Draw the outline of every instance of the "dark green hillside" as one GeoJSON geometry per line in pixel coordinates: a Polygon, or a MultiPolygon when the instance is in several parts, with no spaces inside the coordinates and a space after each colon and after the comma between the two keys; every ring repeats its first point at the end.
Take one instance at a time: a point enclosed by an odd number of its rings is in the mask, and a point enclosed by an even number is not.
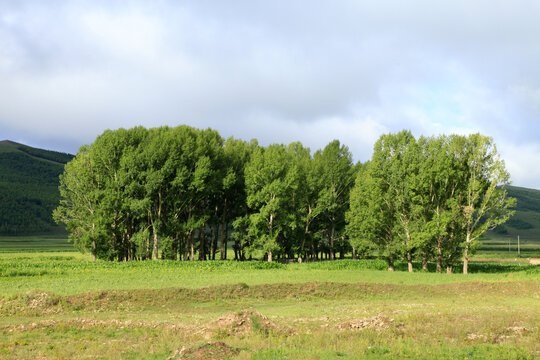
{"type": "Polygon", "coordinates": [[[0,141],[0,235],[14,235],[31,234],[52,232],[58,230],[52,219],[51,215],[59,200],[58,186],[59,176],[63,171],[64,165],[74,157],[68,154],[34,148],[9,141],[0,141]]]}
{"type": "MultiPolygon", "coordinates": [[[[508,242],[510,242],[512,252],[515,252],[517,248],[517,237],[519,234],[521,248],[526,250],[529,247],[536,249],[540,241],[540,190],[511,186],[507,188],[509,196],[516,198],[517,202],[516,213],[507,223],[488,233],[487,238],[484,243],[494,249],[498,247],[500,251],[508,251],[508,242]]],[[[530,254],[524,254],[534,257],[540,256],[540,251],[535,250],[530,254]]]]}

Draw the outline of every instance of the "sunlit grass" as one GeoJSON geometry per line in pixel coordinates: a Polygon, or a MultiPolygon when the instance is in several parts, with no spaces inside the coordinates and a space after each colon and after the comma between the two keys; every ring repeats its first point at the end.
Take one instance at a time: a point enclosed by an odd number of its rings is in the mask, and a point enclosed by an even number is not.
{"type": "Polygon", "coordinates": [[[440,284],[467,281],[503,281],[528,280],[535,281],[540,279],[540,270],[525,263],[471,264],[471,272],[476,272],[468,275],[425,273],[418,271],[411,274],[404,271],[406,264],[398,264],[397,268],[403,270],[392,273],[385,271],[386,266],[383,260],[347,260],[330,262],[281,264],[256,261],[248,262],[224,261],[188,262],[163,261],[122,262],[91,261],[88,255],[57,253],[55,254],[0,254],[0,294],[7,295],[35,289],[39,289],[60,294],[73,294],[90,291],[112,289],[150,289],[174,287],[195,288],[224,284],[236,284],[241,282],[251,285],[271,283],[334,282],[354,283],[359,282],[405,284],[440,284]]]}
{"type": "Polygon", "coordinates": [[[398,263],[394,273],[386,271],[386,264],[379,260],[349,260],[300,264],[226,261],[188,262],[163,261],[119,262],[92,261],[89,255],[59,252],[55,253],[0,253],[0,358],[96,358],[165,359],[184,349],[195,349],[205,344],[219,342],[236,351],[234,359],[474,359],[533,359],[540,354],[537,341],[540,336],[540,268],[523,263],[472,263],[470,275],[419,272],[420,264],[415,264],[416,273],[407,273],[405,263],[398,263]],[[246,309],[257,311],[279,327],[295,330],[290,334],[264,330],[264,323],[244,334],[228,335],[222,332],[209,332],[208,327],[225,315],[237,313],[246,309]],[[375,317],[391,319],[391,327],[338,331],[339,324],[375,317]]]}

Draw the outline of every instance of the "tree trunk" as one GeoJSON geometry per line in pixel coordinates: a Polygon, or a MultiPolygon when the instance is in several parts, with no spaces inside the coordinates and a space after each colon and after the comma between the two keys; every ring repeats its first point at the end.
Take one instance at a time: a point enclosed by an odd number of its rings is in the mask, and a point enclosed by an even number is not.
{"type": "Polygon", "coordinates": [[[330,260],[334,260],[335,259],[334,244],[334,239],[335,225],[333,221],[332,223],[330,235],[330,260]]]}
{"type": "Polygon", "coordinates": [[[389,256],[387,260],[388,262],[388,271],[394,272],[393,271],[395,270],[394,265],[394,261],[393,256],[389,256]]]}
{"type": "Polygon", "coordinates": [[[428,270],[428,261],[427,256],[423,256],[422,259],[422,270],[427,272],[428,270]]]}
{"type": "Polygon", "coordinates": [[[452,265],[448,265],[450,266],[447,266],[447,274],[452,274],[453,270],[453,266],[452,265]]]}
{"type": "Polygon", "coordinates": [[[227,240],[225,236],[226,226],[227,228],[226,217],[226,199],[225,202],[221,222],[221,234],[220,255],[220,259],[222,260],[226,260],[227,258],[226,247],[227,249],[227,240]]]}
{"type": "Polygon", "coordinates": [[[145,260],[150,260],[152,256],[152,254],[150,244],[150,238],[148,235],[145,240],[146,240],[146,247],[145,260]]]}
{"type": "Polygon", "coordinates": [[[442,273],[442,238],[439,238],[437,242],[437,249],[436,266],[436,270],[438,273],[442,273]]]}
{"type": "Polygon", "coordinates": [[[199,240],[200,240],[199,249],[199,260],[206,260],[206,251],[205,232],[205,223],[203,222],[200,229],[199,240]]]}
{"type": "Polygon", "coordinates": [[[305,256],[304,248],[307,235],[308,237],[309,235],[309,223],[310,225],[309,216],[310,216],[312,212],[311,207],[312,206],[308,205],[308,216],[306,221],[305,228],[301,245],[300,250],[300,257],[305,256]]]}
{"type": "Polygon", "coordinates": [[[355,248],[353,246],[352,251],[352,259],[355,259],[353,260],[357,259],[356,252],[355,248]]]}
{"type": "Polygon", "coordinates": [[[463,267],[463,274],[468,274],[468,263],[469,259],[468,259],[470,243],[471,241],[470,233],[468,231],[466,237],[466,242],[464,254],[463,267]]]}
{"type": "Polygon", "coordinates": [[[154,260],[158,260],[159,259],[158,254],[158,250],[159,240],[158,235],[154,227],[153,240],[153,250],[154,254],[153,258],[154,260]]]}
{"type": "Polygon", "coordinates": [[[411,250],[409,249],[411,241],[411,239],[409,231],[409,223],[407,219],[405,223],[406,234],[406,238],[407,240],[406,245],[408,249],[407,250],[408,271],[412,273],[413,272],[412,257],[411,250]]]}
{"type": "MultiPolygon", "coordinates": [[[[272,240],[273,236],[273,213],[271,213],[270,216],[269,227],[270,237],[272,240]]],[[[272,262],[272,253],[270,249],[268,252],[268,262],[272,262]]]]}
{"type": "Polygon", "coordinates": [[[190,245],[190,261],[194,261],[195,260],[194,255],[194,231],[192,230],[191,229],[189,237],[190,245]]]}
{"type": "Polygon", "coordinates": [[[412,255],[410,251],[407,251],[408,270],[408,271],[412,273],[413,272],[412,255]]]}
{"type": "Polygon", "coordinates": [[[468,258],[469,246],[468,242],[465,246],[464,256],[463,263],[463,274],[468,274],[468,258]]]}
{"type": "Polygon", "coordinates": [[[217,222],[214,226],[214,232],[213,230],[214,239],[212,249],[212,260],[215,260],[217,250],[219,234],[219,225],[217,222]]]}
{"type": "MultiPolygon", "coordinates": [[[[154,260],[158,260],[159,258],[158,250],[159,246],[159,239],[157,229],[153,220],[152,223],[154,239],[154,260]]],[[[162,198],[161,191],[159,191],[158,194],[158,202],[157,217],[156,221],[160,221],[161,217],[161,212],[162,208],[161,199],[162,198]]]]}

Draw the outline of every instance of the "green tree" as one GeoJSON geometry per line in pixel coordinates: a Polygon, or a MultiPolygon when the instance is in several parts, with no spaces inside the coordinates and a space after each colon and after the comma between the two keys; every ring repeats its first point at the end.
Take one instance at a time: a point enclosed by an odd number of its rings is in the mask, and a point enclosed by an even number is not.
{"type": "Polygon", "coordinates": [[[270,263],[273,259],[273,254],[283,249],[282,244],[278,240],[285,229],[290,214],[287,205],[298,182],[298,168],[292,164],[291,157],[284,145],[274,144],[265,148],[259,147],[255,149],[245,170],[245,175],[247,199],[247,203],[254,213],[250,214],[248,231],[250,236],[254,241],[250,251],[261,248],[270,263]]]}
{"type": "Polygon", "coordinates": [[[54,220],[58,223],[64,223],[70,233],[69,237],[72,242],[83,252],[87,251],[91,252],[95,261],[101,249],[100,242],[101,238],[98,226],[99,219],[97,215],[97,211],[99,206],[99,200],[96,196],[96,191],[99,186],[99,178],[95,176],[91,163],[89,155],[89,146],[86,145],[81,147],[76,157],[65,166],[64,174],[60,175],[60,184],[59,188],[61,198],[59,206],[54,210],[53,215],[54,220]]]}
{"type": "Polygon", "coordinates": [[[374,193],[376,190],[374,179],[371,175],[370,170],[370,161],[362,165],[357,174],[354,185],[350,194],[350,207],[346,214],[346,231],[355,254],[366,255],[376,249],[377,240],[382,234],[380,233],[379,220],[377,216],[380,212],[378,208],[380,204],[376,202],[376,198],[374,193]]]}
{"type": "MultiPolygon", "coordinates": [[[[228,229],[229,223],[238,217],[244,216],[247,211],[246,189],[245,182],[245,168],[253,151],[257,147],[257,143],[254,139],[249,143],[242,140],[229,137],[224,144],[224,160],[226,168],[226,173],[222,180],[221,228],[220,239],[220,251],[222,260],[227,259],[227,251],[228,229]]],[[[235,248],[236,250],[239,246],[239,242],[235,248]]]]}
{"type": "Polygon", "coordinates": [[[317,207],[313,212],[314,216],[319,213],[322,220],[330,254],[330,259],[335,259],[335,254],[336,248],[335,244],[336,240],[340,238],[344,239],[345,217],[345,213],[349,206],[349,198],[350,190],[354,183],[355,177],[355,169],[352,163],[352,155],[346,145],[341,145],[338,140],[334,140],[327,145],[324,149],[316,152],[313,159],[316,175],[319,180],[318,189],[317,207]]]}
{"type": "Polygon", "coordinates": [[[460,167],[460,163],[455,160],[460,151],[455,147],[460,137],[454,136],[440,136],[427,138],[422,136],[418,141],[420,154],[420,162],[418,198],[423,221],[423,225],[418,231],[419,245],[419,252],[422,259],[424,270],[427,270],[427,260],[435,255],[437,272],[442,272],[443,252],[445,252],[447,260],[455,259],[457,253],[461,252],[459,231],[456,231],[456,224],[458,224],[460,215],[459,206],[460,189],[463,185],[463,181],[465,177],[465,169],[460,167]]]}
{"type": "Polygon", "coordinates": [[[465,243],[463,267],[463,273],[468,274],[469,253],[476,240],[486,232],[507,221],[515,212],[510,209],[516,205],[516,199],[507,197],[505,186],[510,185],[510,176],[505,167],[504,161],[500,157],[494,144],[492,138],[478,134],[474,134],[464,139],[461,151],[467,170],[467,181],[463,189],[465,194],[462,205],[463,217],[462,227],[465,235],[465,243]]]}

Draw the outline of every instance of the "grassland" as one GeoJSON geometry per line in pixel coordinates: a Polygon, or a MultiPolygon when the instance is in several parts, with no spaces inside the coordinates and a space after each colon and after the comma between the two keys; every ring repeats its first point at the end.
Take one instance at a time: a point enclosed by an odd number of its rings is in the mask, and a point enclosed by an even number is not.
{"type": "Polygon", "coordinates": [[[470,274],[405,273],[406,264],[399,264],[396,273],[386,273],[384,261],[372,260],[282,264],[255,262],[205,262],[183,263],[169,261],[128,263],[92,262],[88,256],[75,253],[26,253],[0,253],[0,359],[36,358],[189,359],[392,359],[536,359],[540,354],[540,269],[520,262],[473,263],[470,274]]]}
{"type": "Polygon", "coordinates": [[[14,236],[0,236],[0,253],[10,253],[33,252],[72,252],[76,251],[72,243],[67,242],[67,235],[63,234],[53,234],[49,235],[14,236]]]}

